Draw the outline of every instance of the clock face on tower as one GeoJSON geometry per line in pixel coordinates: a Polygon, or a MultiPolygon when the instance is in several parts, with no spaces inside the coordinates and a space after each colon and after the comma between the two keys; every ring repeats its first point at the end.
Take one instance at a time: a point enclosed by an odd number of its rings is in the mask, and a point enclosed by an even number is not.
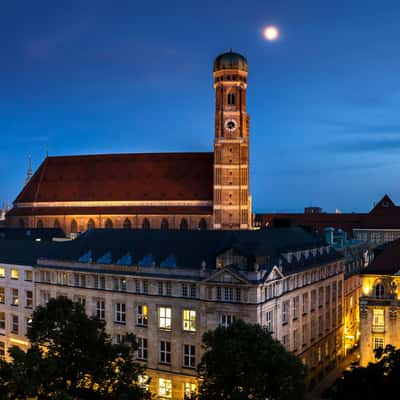
{"type": "Polygon", "coordinates": [[[231,133],[235,131],[237,127],[237,125],[236,121],[232,119],[228,119],[225,123],[225,127],[227,130],[227,131],[231,133]]]}

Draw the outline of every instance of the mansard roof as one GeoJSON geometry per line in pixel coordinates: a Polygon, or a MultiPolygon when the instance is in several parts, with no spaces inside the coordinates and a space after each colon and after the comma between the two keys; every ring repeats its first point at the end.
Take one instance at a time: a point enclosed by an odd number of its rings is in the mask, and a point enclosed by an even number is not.
{"type": "Polygon", "coordinates": [[[212,201],[213,195],[213,153],[146,153],[141,154],[113,154],[47,157],[17,197],[14,203],[55,202],[140,201],[212,201]]]}
{"type": "Polygon", "coordinates": [[[374,274],[391,275],[400,273],[400,239],[399,239],[392,242],[382,245],[374,250],[375,256],[374,260],[370,263],[363,273],[368,274],[374,274]]]}
{"type": "MultiPolygon", "coordinates": [[[[175,267],[199,269],[204,268],[216,269],[216,258],[230,248],[240,249],[256,263],[258,258],[265,263],[265,269],[270,262],[277,262],[280,255],[286,252],[292,252],[324,246],[323,239],[298,228],[269,229],[254,231],[227,231],[219,230],[203,231],[189,230],[185,231],[173,230],[166,231],[160,230],[140,230],[94,229],[86,232],[73,241],[64,243],[53,250],[46,258],[63,261],[100,263],[107,259],[107,264],[118,264],[129,260],[129,265],[156,266],[166,265],[175,267]],[[165,261],[174,259],[174,263],[165,261]]],[[[298,262],[294,263],[303,269],[306,263],[298,262]]]]}

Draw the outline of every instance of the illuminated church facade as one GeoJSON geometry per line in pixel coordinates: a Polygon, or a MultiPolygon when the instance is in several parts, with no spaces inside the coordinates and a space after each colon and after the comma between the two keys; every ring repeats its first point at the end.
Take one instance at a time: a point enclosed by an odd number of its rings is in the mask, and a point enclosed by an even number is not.
{"type": "Polygon", "coordinates": [[[241,55],[230,51],[217,57],[214,63],[215,117],[214,151],[207,153],[165,153],[86,155],[47,157],[26,184],[14,202],[13,207],[7,214],[7,224],[12,227],[61,228],[67,233],[72,234],[94,228],[192,229],[250,229],[252,224],[251,199],[249,188],[249,118],[246,108],[248,61],[241,55]]]}

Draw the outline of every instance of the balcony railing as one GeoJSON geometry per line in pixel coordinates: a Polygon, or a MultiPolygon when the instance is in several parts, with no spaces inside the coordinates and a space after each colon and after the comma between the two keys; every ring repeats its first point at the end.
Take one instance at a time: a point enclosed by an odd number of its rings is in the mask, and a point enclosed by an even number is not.
{"type": "Polygon", "coordinates": [[[374,325],[376,324],[372,325],[372,332],[375,333],[382,333],[386,330],[385,329],[384,325],[374,325]]]}

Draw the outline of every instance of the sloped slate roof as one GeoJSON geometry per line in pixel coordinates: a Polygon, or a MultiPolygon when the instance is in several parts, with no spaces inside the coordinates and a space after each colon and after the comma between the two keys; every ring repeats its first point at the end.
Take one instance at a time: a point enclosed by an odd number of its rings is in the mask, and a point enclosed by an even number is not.
{"type": "Polygon", "coordinates": [[[376,249],[375,253],[375,257],[371,264],[365,269],[363,273],[368,274],[378,274],[389,275],[397,273],[400,269],[400,239],[383,245],[380,249],[376,249]]]}
{"type": "Polygon", "coordinates": [[[15,200],[16,203],[46,202],[79,201],[140,201],[163,200],[196,200],[211,201],[213,197],[213,153],[151,153],[149,154],[117,154],[47,157],[15,200]]]}
{"type": "Polygon", "coordinates": [[[135,265],[146,257],[151,256],[158,265],[169,257],[174,255],[177,267],[200,268],[204,260],[208,267],[214,268],[216,256],[232,246],[239,247],[246,250],[246,254],[250,254],[255,257],[262,256],[269,256],[274,260],[281,252],[299,250],[323,245],[322,239],[312,235],[300,228],[289,228],[287,229],[270,229],[255,231],[200,231],[190,230],[186,231],[172,230],[167,231],[157,230],[132,230],[94,229],[83,234],[74,241],[63,243],[53,249],[45,256],[50,259],[77,261],[84,255],[90,253],[93,262],[110,252],[113,265],[129,253],[135,265]]]}

